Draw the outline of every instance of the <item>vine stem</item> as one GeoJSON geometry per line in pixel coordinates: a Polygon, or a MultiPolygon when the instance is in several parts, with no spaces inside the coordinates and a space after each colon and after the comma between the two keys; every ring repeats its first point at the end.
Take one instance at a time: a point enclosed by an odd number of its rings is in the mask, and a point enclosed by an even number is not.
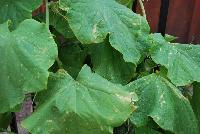
{"type": "Polygon", "coordinates": [[[143,0],[138,0],[141,8],[143,17],[147,18],[146,17],[146,14],[143,2],[143,0]]]}
{"type": "Polygon", "coordinates": [[[49,29],[49,4],[48,0],[45,0],[46,8],[46,24],[49,29]]]}
{"type": "Polygon", "coordinates": [[[63,65],[59,58],[56,58],[56,61],[58,65],[59,69],[63,69],[63,65]]]}

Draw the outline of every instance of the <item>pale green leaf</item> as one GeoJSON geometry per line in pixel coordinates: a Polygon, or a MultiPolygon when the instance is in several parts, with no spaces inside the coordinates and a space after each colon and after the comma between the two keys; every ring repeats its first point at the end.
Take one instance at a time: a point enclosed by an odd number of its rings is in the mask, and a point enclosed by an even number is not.
{"type": "Polygon", "coordinates": [[[11,20],[14,28],[19,25],[19,23],[26,19],[28,19],[32,18],[32,11],[38,7],[42,4],[42,0],[0,0],[0,23],[3,23],[7,21],[7,20],[11,20]]]}
{"type": "Polygon", "coordinates": [[[200,45],[184,44],[170,43],[166,41],[165,40],[160,34],[155,34],[153,38],[154,38],[155,41],[153,46],[151,50],[151,56],[154,61],[158,64],[160,64],[164,66],[168,69],[168,76],[169,78],[172,82],[173,83],[178,86],[183,86],[192,83],[193,81],[197,81],[200,82],[200,45]]]}
{"type": "Polygon", "coordinates": [[[31,116],[23,122],[23,126],[29,130],[33,134],[53,134],[58,133],[65,134],[63,133],[72,134],[103,134],[112,133],[112,128],[121,125],[125,121],[126,121],[135,108],[132,101],[136,100],[137,98],[133,92],[130,93],[126,91],[124,91],[124,87],[111,83],[105,79],[94,73],[92,73],[88,66],[84,66],[77,78],[77,81],[73,80],[71,76],[66,73],[65,71],[61,71],[56,74],[51,74],[48,84],[48,90],[43,92],[40,96],[39,106],[37,111],[31,116]]]}
{"type": "Polygon", "coordinates": [[[108,42],[89,46],[89,53],[91,57],[91,60],[93,68],[92,68],[95,72],[112,82],[117,83],[126,84],[132,79],[135,74],[135,72],[136,68],[134,64],[125,62],[122,56],[119,52],[112,48],[108,42]]]}
{"type": "Polygon", "coordinates": [[[147,118],[151,117],[159,126],[165,130],[171,131],[172,132],[176,134],[199,134],[198,132],[198,128],[196,118],[194,114],[191,106],[189,102],[181,93],[178,89],[164,78],[155,74],[150,75],[137,80],[127,85],[127,90],[134,92],[139,96],[139,100],[137,104],[138,108],[136,110],[132,115],[131,120],[135,125],[139,126],[143,126],[147,125],[149,119],[147,118]]]}
{"type": "Polygon", "coordinates": [[[0,68],[1,72],[0,79],[0,113],[8,111],[12,109],[17,105],[23,102],[24,94],[32,92],[36,92],[42,90],[46,88],[49,74],[48,70],[53,63],[57,55],[57,50],[56,45],[51,34],[47,28],[45,24],[42,24],[34,20],[24,20],[14,32],[9,32],[7,23],[1,24],[0,27],[0,41],[1,39],[0,46],[0,68]]]}
{"type": "Polygon", "coordinates": [[[138,63],[138,62],[145,52],[146,48],[149,47],[145,44],[139,42],[145,41],[149,32],[149,27],[146,19],[139,15],[134,13],[129,9],[124,6],[119,4],[114,0],[60,0],[60,5],[63,10],[67,11],[67,16],[69,24],[72,29],[75,35],[81,43],[85,44],[98,43],[103,42],[107,35],[109,34],[109,41],[111,44],[111,46],[124,55],[122,56],[126,62],[138,63]]]}

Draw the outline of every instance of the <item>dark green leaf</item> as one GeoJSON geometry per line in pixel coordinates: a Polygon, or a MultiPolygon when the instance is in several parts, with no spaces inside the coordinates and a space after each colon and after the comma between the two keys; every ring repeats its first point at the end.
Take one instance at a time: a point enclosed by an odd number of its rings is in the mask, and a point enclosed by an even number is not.
{"type": "Polygon", "coordinates": [[[134,1],[136,0],[115,0],[121,4],[122,4],[126,6],[131,9],[134,1]]]}
{"type": "Polygon", "coordinates": [[[59,59],[62,61],[64,69],[67,70],[68,73],[74,78],[78,77],[77,76],[84,64],[85,58],[86,60],[87,53],[85,49],[81,48],[81,44],[78,42],[73,41],[71,42],[67,42],[67,44],[60,45],[59,50],[59,59]]]}
{"type": "Polygon", "coordinates": [[[11,113],[3,113],[5,114],[0,114],[0,132],[3,130],[7,130],[8,126],[9,126],[11,119],[11,113]]]}
{"type": "Polygon", "coordinates": [[[135,74],[135,65],[131,63],[126,63],[123,59],[121,54],[117,51],[111,47],[109,43],[105,42],[97,45],[93,45],[89,46],[89,53],[91,56],[91,57],[93,68],[94,71],[110,81],[116,83],[126,84],[132,79],[135,74]]]}
{"type": "Polygon", "coordinates": [[[140,128],[135,128],[135,134],[163,134],[159,132],[148,127],[138,127],[140,128]]]}
{"type": "Polygon", "coordinates": [[[199,83],[195,83],[193,86],[193,90],[192,103],[191,101],[194,112],[195,113],[198,120],[199,127],[200,129],[200,84],[199,83]]]}

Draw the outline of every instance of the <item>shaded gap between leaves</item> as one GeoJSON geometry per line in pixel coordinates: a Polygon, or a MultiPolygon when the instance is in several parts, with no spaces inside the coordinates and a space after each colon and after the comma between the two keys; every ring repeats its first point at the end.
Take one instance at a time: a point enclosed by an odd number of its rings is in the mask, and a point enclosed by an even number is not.
{"type": "Polygon", "coordinates": [[[14,112],[11,113],[12,119],[10,125],[11,132],[18,134],[18,128],[16,118],[16,116],[14,112]]]}

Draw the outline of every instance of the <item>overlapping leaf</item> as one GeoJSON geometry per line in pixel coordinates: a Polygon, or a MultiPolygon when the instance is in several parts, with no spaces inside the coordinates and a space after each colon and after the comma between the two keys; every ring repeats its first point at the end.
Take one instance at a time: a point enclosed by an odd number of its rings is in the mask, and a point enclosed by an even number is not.
{"type": "Polygon", "coordinates": [[[61,71],[56,74],[51,74],[49,81],[48,90],[40,94],[41,98],[39,104],[40,105],[37,111],[30,117],[24,121],[23,126],[29,130],[33,134],[43,134],[53,133],[84,134],[102,134],[112,133],[112,127],[118,126],[124,122],[129,116],[133,112],[134,108],[132,101],[137,98],[134,94],[124,91],[122,86],[113,84],[96,74],[92,73],[88,66],[84,66],[77,78],[77,81],[73,80],[66,72],[61,71]]]}
{"type": "Polygon", "coordinates": [[[148,127],[141,127],[139,128],[135,128],[135,134],[163,134],[159,132],[148,127]]]}
{"type": "Polygon", "coordinates": [[[118,2],[121,4],[122,4],[130,8],[131,9],[134,1],[136,0],[115,0],[118,2]]]}
{"type": "Polygon", "coordinates": [[[10,110],[23,101],[25,93],[36,92],[46,88],[49,74],[48,69],[53,63],[57,55],[57,50],[56,45],[50,33],[45,24],[40,24],[39,22],[32,20],[24,20],[14,32],[9,32],[7,23],[1,24],[0,27],[0,41],[1,39],[0,46],[0,68],[1,72],[0,79],[0,113],[5,112],[10,110]]]}
{"type": "Polygon", "coordinates": [[[110,81],[116,83],[126,84],[132,79],[135,74],[135,65],[131,63],[126,63],[119,52],[112,48],[109,43],[105,42],[106,43],[103,43],[96,45],[89,46],[89,53],[91,57],[93,69],[94,71],[110,81]]]}
{"type": "Polygon", "coordinates": [[[61,10],[60,8],[59,10],[59,6],[58,3],[52,3],[50,6],[50,25],[51,25],[60,33],[66,38],[75,38],[75,37],[70,27],[69,26],[67,19],[64,15],[66,14],[66,12],[61,10]]]}
{"type": "Polygon", "coordinates": [[[59,57],[61,61],[63,64],[64,69],[74,78],[78,77],[77,76],[84,64],[85,58],[86,60],[87,53],[85,49],[81,48],[81,44],[79,42],[75,41],[73,41],[69,42],[71,41],[67,42],[69,44],[66,44],[60,45],[59,50],[59,57]]]}
{"type": "Polygon", "coordinates": [[[164,66],[168,69],[168,76],[173,83],[178,86],[181,86],[189,84],[193,82],[193,81],[197,81],[200,82],[200,46],[198,45],[193,45],[172,43],[166,42],[162,36],[158,34],[155,34],[154,37],[155,43],[151,51],[151,55],[153,60],[158,64],[160,64],[164,66]]]}
{"type": "Polygon", "coordinates": [[[5,114],[0,114],[0,134],[2,131],[7,129],[11,120],[11,113],[3,113],[5,114]]]}
{"type": "Polygon", "coordinates": [[[137,63],[145,51],[148,46],[145,44],[138,43],[146,39],[149,32],[149,27],[147,21],[142,17],[134,13],[130,10],[124,6],[119,4],[114,0],[60,0],[60,5],[62,9],[67,11],[67,16],[69,24],[73,31],[75,35],[81,43],[85,44],[98,43],[103,42],[107,35],[109,34],[109,39],[111,46],[123,54],[123,59],[127,62],[137,63]]]}
{"type": "Polygon", "coordinates": [[[184,97],[178,89],[170,83],[164,78],[155,74],[150,75],[137,80],[127,85],[127,90],[136,92],[139,97],[139,100],[137,104],[138,108],[133,114],[131,118],[131,120],[135,125],[139,126],[143,126],[147,125],[148,121],[148,117],[151,117],[160,127],[164,129],[172,132],[176,134],[187,134],[191,133],[194,134],[198,134],[198,128],[196,119],[190,104],[188,100],[184,97]]]}
{"type": "Polygon", "coordinates": [[[200,130],[200,84],[199,83],[195,83],[193,87],[193,91],[192,102],[191,103],[194,111],[198,120],[199,128],[200,130]]]}
{"type": "Polygon", "coordinates": [[[0,23],[3,23],[7,21],[7,20],[11,20],[14,28],[19,25],[19,23],[26,19],[30,19],[32,16],[32,11],[38,7],[42,4],[42,0],[0,0],[0,23]]]}

